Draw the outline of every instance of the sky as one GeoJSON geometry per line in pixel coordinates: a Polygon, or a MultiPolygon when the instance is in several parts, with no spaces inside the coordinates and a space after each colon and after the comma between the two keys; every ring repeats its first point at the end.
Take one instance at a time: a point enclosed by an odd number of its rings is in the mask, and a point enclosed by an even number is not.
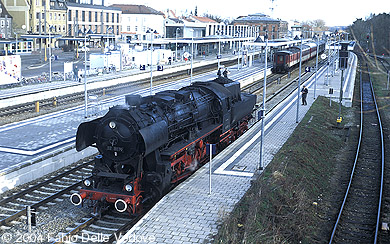
{"type": "Polygon", "coordinates": [[[287,21],[293,20],[304,21],[319,19],[324,20],[327,26],[347,26],[352,24],[356,19],[360,18],[364,19],[372,13],[376,14],[385,13],[390,13],[390,0],[368,0],[370,1],[357,0],[274,0],[273,5],[274,11],[271,13],[272,0],[241,0],[237,1],[203,0],[195,0],[193,1],[183,0],[105,0],[113,4],[113,3],[146,5],[160,11],[166,11],[166,9],[176,10],[177,14],[194,11],[196,5],[200,16],[204,13],[210,14],[224,18],[233,19],[238,17],[256,13],[264,13],[274,18],[278,18],[287,21]]]}

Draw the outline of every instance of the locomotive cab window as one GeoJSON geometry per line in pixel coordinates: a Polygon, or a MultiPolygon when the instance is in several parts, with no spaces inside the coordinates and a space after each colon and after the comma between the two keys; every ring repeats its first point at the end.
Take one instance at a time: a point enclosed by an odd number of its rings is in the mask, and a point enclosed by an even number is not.
{"type": "Polygon", "coordinates": [[[284,60],[284,56],[280,55],[279,58],[279,62],[283,62],[284,60]]]}

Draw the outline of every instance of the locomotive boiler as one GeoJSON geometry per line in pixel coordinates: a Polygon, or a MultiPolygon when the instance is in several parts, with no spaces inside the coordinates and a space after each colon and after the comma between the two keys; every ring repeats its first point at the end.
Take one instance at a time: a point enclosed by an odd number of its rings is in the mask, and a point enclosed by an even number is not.
{"type": "Polygon", "coordinates": [[[71,202],[76,205],[87,204],[94,208],[94,212],[98,213],[112,205],[120,212],[139,213],[143,207],[159,199],[181,180],[187,177],[196,169],[207,161],[206,150],[206,144],[211,143],[216,144],[218,152],[223,149],[248,129],[248,123],[251,118],[257,96],[240,92],[240,84],[224,77],[220,77],[214,80],[206,82],[198,82],[178,90],[171,90],[159,92],[152,96],[142,97],[138,95],[132,95],[126,96],[126,104],[112,107],[105,116],[79,125],[76,138],[76,150],[80,151],[90,146],[97,147],[99,154],[94,160],[94,167],[91,177],[84,180],[82,189],[77,193],[71,195],[71,202]]]}

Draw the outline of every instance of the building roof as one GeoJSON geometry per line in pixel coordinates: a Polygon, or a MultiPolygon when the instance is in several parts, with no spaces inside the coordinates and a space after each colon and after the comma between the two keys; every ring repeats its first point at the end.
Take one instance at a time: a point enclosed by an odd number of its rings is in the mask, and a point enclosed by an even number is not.
{"type": "Polygon", "coordinates": [[[265,22],[280,22],[281,20],[271,18],[270,16],[260,13],[255,13],[257,14],[253,14],[246,16],[239,17],[233,21],[236,22],[248,22],[252,23],[265,22]]]}
{"type": "Polygon", "coordinates": [[[207,23],[218,23],[218,22],[207,17],[194,16],[190,16],[190,18],[198,22],[207,23]]]}
{"type": "Polygon", "coordinates": [[[113,4],[112,7],[120,8],[122,10],[122,14],[147,14],[160,15],[164,15],[163,13],[152,8],[144,5],[140,5],[124,4],[113,4]]]}
{"type": "Polygon", "coordinates": [[[183,20],[176,18],[168,18],[169,20],[175,23],[183,24],[185,22],[183,20]]]}
{"type": "Polygon", "coordinates": [[[50,3],[50,9],[59,10],[67,10],[67,9],[66,5],[65,0],[50,0],[51,4],[53,1],[54,5],[53,7],[50,3]],[[60,6],[61,5],[63,6],[60,6]]]}
{"type": "Polygon", "coordinates": [[[95,5],[89,4],[83,4],[66,1],[66,5],[71,7],[86,8],[99,9],[106,10],[110,10],[121,11],[121,9],[116,7],[110,6],[95,5]]]}
{"type": "Polygon", "coordinates": [[[4,2],[0,0],[0,17],[5,17],[7,14],[7,18],[13,18],[9,13],[5,7],[3,3],[4,2]]]}

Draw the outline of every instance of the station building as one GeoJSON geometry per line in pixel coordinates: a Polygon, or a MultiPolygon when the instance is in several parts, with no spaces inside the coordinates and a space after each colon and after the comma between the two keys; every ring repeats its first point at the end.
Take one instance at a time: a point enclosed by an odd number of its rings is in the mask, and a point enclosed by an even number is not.
{"type": "Polygon", "coordinates": [[[234,25],[233,31],[239,32],[239,35],[250,36],[264,36],[267,31],[269,39],[277,39],[286,38],[288,35],[288,22],[278,19],[274,19],[265,14],[259,13],[255,13],[257,14],[252,14],[247,16],[243,16],[239,17],[233,21],[233,27],[234,25]]]}
{"type": "Polygon", "coordinates": [[[146,32],[151,29],[155,30],[159,37],[164,37],[164,14],[150,7],[144,5],[122,4],[115,4],[110,6],[120,9],[122,11],[121,24],[121,34],[122,40],[124,40],[128,43],[134,40],[146,40],[148,36],[146,32]]]}

